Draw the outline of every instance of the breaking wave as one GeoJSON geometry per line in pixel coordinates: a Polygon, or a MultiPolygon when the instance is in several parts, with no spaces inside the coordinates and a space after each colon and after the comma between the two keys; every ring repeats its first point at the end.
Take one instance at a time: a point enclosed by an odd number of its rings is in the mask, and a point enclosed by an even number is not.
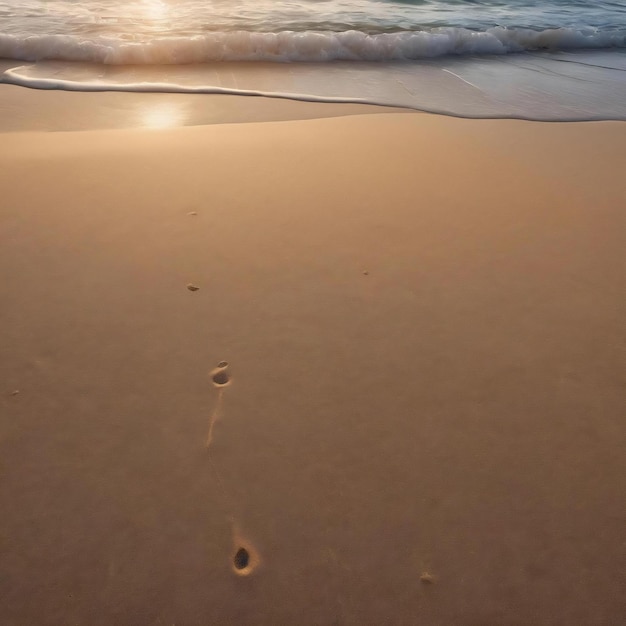
{"type": "Polygon", "coordinates": [[[213,32],[187,37],[164,37],[143,42],[104,37],[86,39],[75,35],[34,35],[23,37],[15,35],[0,35],[0,57],[26,61],[57,60],[116,65],[151,64],[182,64],[223,61],[323,62],[328,61],[397,61],[453,55],[498,55],[525,51],[622,48],[626,47],[626,30],[611,30],[558,28],[542,30],[496,27],[481,31],[462,28],[442,27],[433,29],[374,34],[353,30],[340,32],[314,31],[251,32],[247,31],[213,32]]]}

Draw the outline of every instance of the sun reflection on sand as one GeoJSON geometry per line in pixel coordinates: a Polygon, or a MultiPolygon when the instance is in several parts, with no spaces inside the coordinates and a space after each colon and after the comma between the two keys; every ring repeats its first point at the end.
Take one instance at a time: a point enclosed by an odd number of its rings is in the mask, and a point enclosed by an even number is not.
{"type": "Polygon", "coordinates": [[[140,109],[139,113],[141,126],[149,128],[170,128],[184,125],[186,117],[185,110],[173,102],[166,102],[147,106],[140,109]]]}

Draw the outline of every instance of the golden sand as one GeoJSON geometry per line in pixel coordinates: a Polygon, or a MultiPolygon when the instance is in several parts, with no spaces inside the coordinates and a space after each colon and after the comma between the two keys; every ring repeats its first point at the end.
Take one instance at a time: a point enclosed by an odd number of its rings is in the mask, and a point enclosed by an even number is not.
{"type": "Polygon", "coordinates": [[[626,123],[549,124],[509,121],[471,121],[416,114],[380,114],[339,118],[168,129],[6,134],[0,137],[0,266],[2,270],[0,397],[2,612],[4,624],[239,624],[455,624],[616,624],[623,611],[620,560],[623,549],[625,331],[626,123]]]}

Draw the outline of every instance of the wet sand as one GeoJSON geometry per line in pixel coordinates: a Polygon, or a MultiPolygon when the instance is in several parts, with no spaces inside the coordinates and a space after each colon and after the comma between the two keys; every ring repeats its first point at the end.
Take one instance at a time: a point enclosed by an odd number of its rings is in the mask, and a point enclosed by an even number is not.
{"type": "Polygon", "coordinates": [[[615,625],[624,613],[625,360],[626,124],[618,122],[574,124],[463,120],[418,114],[379,114],[338,118],[149,130],[11,133],[0,135],[0,265],[2,276],[0,381],[0,606],[3,625],[233,624],[615,625]]]}
{"type": "Polygon", "coordinates": [[[317,103],[257,97],[253,98],[225,95],[171,93],[75,92],[29,89],[13,85],[0,84],[0,99],[3,113],[0,117],[0,133],[35,131],[75,131],[132,128],[149,128],[156,129],[186,126],[217,124],[296,120],[360,114],[371,114],[395,112],[413,112],[405,109],[348,103],[321,106],[317,103]]]}

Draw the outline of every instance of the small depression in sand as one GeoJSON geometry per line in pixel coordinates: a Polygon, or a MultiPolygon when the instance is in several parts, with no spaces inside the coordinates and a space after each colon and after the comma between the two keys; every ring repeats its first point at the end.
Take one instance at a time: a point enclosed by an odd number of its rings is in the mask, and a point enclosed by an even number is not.
{"type": "Polygon", "coordinates": [[[239,576],[247,576],[253,573],[259,565],[261,560],[259,555],[255,548],[246,540],[241,537],[239,532],[235,531],[234,542],[234,552],[232,558],[233,572],[239,576]]]}
{"type": "Polygon", "coordinates": [[[250,554],[245,548],[241,547],[237,551],[234,557],[234,566],[237,571],[244,570],[249,566],[250,560],[250,554]]]}
{"type": "Polygon", "coordinates": [[[211,371],[210,376],[213,383],[216,387],[223,387],[231,383],[231,377],[229,371],[229,365],[227,361],[222,361],[211,371]]]}

